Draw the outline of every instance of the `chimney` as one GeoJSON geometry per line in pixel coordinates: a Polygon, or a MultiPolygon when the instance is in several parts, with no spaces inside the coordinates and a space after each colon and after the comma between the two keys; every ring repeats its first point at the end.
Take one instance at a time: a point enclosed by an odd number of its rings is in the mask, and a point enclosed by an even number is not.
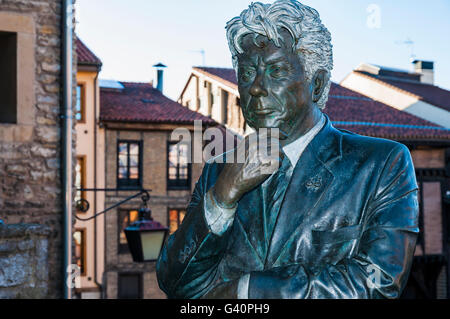
{"type": "Polygon", "coordinates": [[[167,66],[161,63],[159,63],[153,66],[157,71],[157,90],[159,90],[162,94],[163,92],[163,81],[164,69],[168,67],[167,66]]]}
{"type": "Polygon", "coordinates": [[[434,85],[434,62],[429,61],[415,60],[413,62],[414,70],[416,73],[421,74],[421,82],[429,84],[434,85]]]}

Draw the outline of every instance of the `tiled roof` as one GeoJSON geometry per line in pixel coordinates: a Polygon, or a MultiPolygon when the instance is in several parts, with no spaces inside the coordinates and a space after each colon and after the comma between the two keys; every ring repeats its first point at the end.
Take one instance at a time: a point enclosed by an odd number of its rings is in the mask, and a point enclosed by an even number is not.
{"type": "Polygon", "coordinates": [[[428,103],[440,108],[450,111],[450,91],[441,88],[437,86],[412,80],[404,79],[400,76],[397,75],[395,76],[379,75],[372,74],[367,72],[355,71],[354,72],[365,75],[383,82],[398,89],[405,91],[417,96],[421,100],[428,103]]]}
{"type": "Polygon", "coordinates": [[[195,120],[201,120],[204,124],[217,125],[215,121],[196,112],[192,111],[178,103],[166,97],[159,91],[147,83],[142,83],[120,82],[125,87],[122,90],[114,89],[101,88],[100,93],[100,120],[105,121],[146,123],[152,123],[189,124],[193,124],[195,120]]]}
{"type": "Polygon", "coordinates": [[[349,130],[362,135],[394,139],[409,140],[450,140],[450,130],[407,113],[393,108],[380,102],[375,101],[358,93],[333,83],[330,92],[328,103],[324,111],[330,118],[336,127],[349,130]]]}
{"type": "Polygon", "coordinates": [[[235,70],[231,68],[226,68],[206,67],[193,67],[193,69],[198,71],[219,81],[233,88],[237,89],[237,78],[235,70]]]}
{"type": "MultiPolygon", "coordinates": [[[[329,99],[326,107],[324,111],[330,118],[336,127],[349,130],[361,135],[402,140],[450,140],[450,130],[444,128],[405,112],[398,110],[334,83],[332,83],[329,99]]],[[[226,68],[195,67],[194,69],[223,83],[237,89],[237,79],[234,69],[226,68]]],[[[396,71],[387,70],[385,74],[393,75],[396,71]]],[[[450,99],[446,103],[450,103],[450,99]]]]}
{"type": "Polygon", "coordinates": [[[100,67],[102,64],[101,60],[77,37],[76,38],[76,46],[77,60],[78,64],[85,65],[92,65],[100,67]]]}

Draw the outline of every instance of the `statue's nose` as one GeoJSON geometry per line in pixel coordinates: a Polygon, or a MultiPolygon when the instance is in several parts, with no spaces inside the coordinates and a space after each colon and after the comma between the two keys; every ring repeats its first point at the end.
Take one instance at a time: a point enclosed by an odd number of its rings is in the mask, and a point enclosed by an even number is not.
{"type": "Polygon", "coordinates": [[[266,97],[268,94],[262,75],[258,75],[255,79],[250,89],[250,94],[255,97],[262,97],[260,96],[266,97]]]}

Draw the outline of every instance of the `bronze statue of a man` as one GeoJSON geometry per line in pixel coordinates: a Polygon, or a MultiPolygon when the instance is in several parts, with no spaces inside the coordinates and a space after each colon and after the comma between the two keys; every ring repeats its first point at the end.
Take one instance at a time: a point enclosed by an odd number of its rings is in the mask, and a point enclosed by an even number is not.
{"type": "Polygon", "coordinates": [[[255,3],[227,24],[227,35],[237,74],[242,111],[247,122],[253,129],[268,128],[279,129],[280,167],[272,174],[260,173],[268,161],[254,156],[256,145],[247,139],[236,148],[247,155],[243,163],[213,161],[207,162],[196,186],[183,223],[165,244],[157,264],[158,281],[162,290],[172,298],[398,298],[406,283],[412,261],[418,230],[417,186],[411,157],[407,148],[397,142],[367,137],[336,129],[321,111],[327,102],[333,61],[330,34],[321,22],[318,12],[294,0],[279,0],[272,4],[255,3]]]}

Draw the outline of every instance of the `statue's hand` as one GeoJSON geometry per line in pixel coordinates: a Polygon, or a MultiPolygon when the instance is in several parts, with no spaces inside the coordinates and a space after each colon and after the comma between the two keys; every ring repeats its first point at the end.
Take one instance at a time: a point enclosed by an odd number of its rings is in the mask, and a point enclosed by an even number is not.
{"type": "Polygon", "coordinates": [[[250,139],[248,135],[237,147],[237,154],[245,154],[245,163],[226,163],[214,187],[214,194],[217,201],[225,207],[231,207],[235,205],[244,194],[256,187],[265,181],[273,172],[277,170],[281,159],[268,155],[268,151],[264,152],[258,151],[258,145],[260,150],[268,150],[270,146],[279,147],[279,140],[274,138],[267,139],[267,135],[259,135],[259,143],[257,138],[250,139]]]}

